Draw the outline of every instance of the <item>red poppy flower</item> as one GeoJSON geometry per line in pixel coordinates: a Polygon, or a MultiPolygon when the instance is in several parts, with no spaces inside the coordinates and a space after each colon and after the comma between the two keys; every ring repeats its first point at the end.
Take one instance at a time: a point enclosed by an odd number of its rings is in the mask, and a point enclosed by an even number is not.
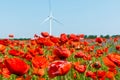
{"type": "Polygon", "coordinates": [[[51,40],[47,39],[44,41],[44,46],[53,46],[54,44],[51,40]]]}
{"type": "Polygon", "coordinates": [[[102,70],[98,70],[97,73],[97,77],[100,78],[105,78],[105,76],[106,72],[102,70]]]}
{"type": "Polygon", "coordinates": [[[86,66],[85,65],[81,65],[77,62],[75,63],[74,64],[74,69],[78,71],[80,73],[84,73],[86,69],[86,66]]]}
{"type": "Polygon", "coordinates": [[[110,61],[108,57],[104,57],[103,60],[104,64],[109,67],[115,68],[116,66],[111,60],[110,61]]]}
{"type": "Polygon", "coordinates": [[[120,51],[120,45],[116,45],[116,50],[120,51]]]}
{"type": "Polygon", "coordinates": [[[75,48],[70,48],[70,52],[72,53],[75,52],[75,48]]]}
{"type": "Polygon", "coordinates": [[[61,59],[65,59],[69,57],[71,54],[71,53],[67,48],[57,47],[53,50],[53,54],[54,54],[61,59]]]}
{"type": "Polygon", "coordinates": [[[32,45],[36,45],[37,44],[35,40],[30,40],[30,44],[32,45]]]}
{"type": "Polygon", "coordinates": [[[24,61],[18,58],[8,58],[7,60],[6,58],[4,62],[6,66],[11,73],[19,75],[23,75],[24,74],[28,71],[29,67],[24,61]]]}
{"type": "Polygon", "coordinates": [[[115,80],[113,79],[115,75],[113,72],[109,71],[106,73],[106,77],[112,80],[115,80]]]}
{"type": "Polygon", "coordinates": [[[47,80],[45,78],[41,78],[41,77],[37,80],[47,80]]]}
{"type": "Polygon", "coordinates": [[[47,32],[41,32],[41,35],[44,37],[48,37],[49,35],[49,33],[47,32]]]}
{"type": "Polygon", "coordinates": [[[86,54],[84,52],[80,51],[76,53],[75,56],[77,58],[81,58],[85,57],[86,54]]]}
{"type": "Polygon", "coordinates": [[[23,77],[23,80],[25,79],[26,80],[31,80],[32,78],[32,76],[30,75],[26,75],[26,78],[23,77]]]}
{"type": "Polygon", "coordinates": [[[32,65],[36,68],[43,68],[47,67],[48,63],[47,59],[43,56],[36,56],[32,58],[32,65]]]}
{"type": "Polygon", "coordinates": [[[34,34],[34,38],[38,38],[39,36],[36,34],[34,34]]]}
{"type": "Polygon", "coordinates": [[[83,39],[85,35],[84,34],[80,34],[79,36],[82,40],[83,39]]]}
{"type": "Polygon", "coordinates": [[[97,79],[95,78],[97,77],[95,72],[89,71],[86,72],[86,77],[89,77],[93,79],[97,79]]]}
{"type": "Polygon", "coordinates": [[[2,44],[0,44],[0,52],[4,51],[6,48],[6,46],[2,44]]]}
{"type": "Polygon", "coordinates": [[[9,37],[12,38],[15,36],[13,34],[9,34],[9,37]]]}
{"type": "Polygon", "coordinates": [[[68,38],[66,34],[64,33],[60,35],[60,39],[63,43],[68,41],[68,38]]]}
{"type": "Polygon", "coordinates": [[[81,39],[79,37],[74,34],[70,34],[69,39],[73,41],[79,41],[81,39]]]}
{"type": "Polygon", "coordinates": [[[32,56],[29,52],[25,54],[24,57],[25,59],[30,60],[32,59],[32,56]]]}
{"type": "Polygon", "coordinates": [[[91,60],[92,58],[91,54],[88,54],[84,56],[83,59],[86,60],[91,60]]]}
{"type": "Polygon", "coordinates": [[[107,56],[114,64],[116,64],[119,68],[120,66],[120,55],[118,54],[116,54],[112,53],[107,56]]]}
{"type": "Polygon", "coordinates": [[[17,56],[21,55],[19,51],[14,49],[10,50],[8,52],[10,55],[17,56]]]}
{"type": "Polygon", "coordinates": [[[50,40],[54,43],[58,43],[59,42],[59,38],[58,37],[50,36],[50,40]]]}
{"type": "Polygon", "coordinates": [[[73,76],[75,80],[77,77],[77,73],[74,73],[73,76]]]}
{"type": "Polygon", "coordinates": [[[42,76],[45,74],[44,69],[34,68],[33,69],[33,74],[37,75],[42,76]]]}
{"type": "Polygon", "coordinates": [[[2,74],[5,78],[9,78],[11,74],[9,70],[7,69],[9,68],[2,68],[1,72],[2,74]]]}
{"type": "Polygon", "coordinates": [[[48,67],[48,74],[50,78],[54,78],[54,77],[59,75],[59,76],[67,74],[71,67],[71,63],[67,61],[61,61],[63,60],[59,61],[55,61],[51,63],[48,67]]]}
{"type": "Polygon", "coordinates": [[[42,48],[39,47],[34,50],[39,53],[41,55],[45,54],[44,53],[42,48]]]}
{"type": "Polygon", "coordinates": [[[36,50],[32,48],[28,48],[28,52],[33,56],[37,56],[36,55],[40,53],[36,52],[36,50]]]}
{"type": "Polygon", "coordinates": [[[97,49],[96,52],[95,56],[98,57],[102,56],[103,52],[104,53],[103,49],[97,49]]]}
{"type": "Polygon", "coordinates": [[[88,46],[89,44],[89,42],[85,41],[83,42],[84,46],[88,46]]]}
{"type": "Polygon", "coordinates": [[[93,51],[95,49],[95,45],[91,45],[91,47],[89,44],[88,48],[89,46],[89,51],[93,51]]]}
{"type": "Polygon", "coordinates": [[[38,45],[39,44],[44,45],[44,43],[46,40],[46,38],[39,37],[36,41],[38,45]]]}
{"type": "Polygon", "coordinates": [[[103,54],[104,53],[102,49],[97,49],[96,52],[98,54],[103,54]]]}
{"type": "Polygon", "coordinates": [[[110,71],[114,73],[115,74],[117,74],[119,72],[115,69],[117,68],[109,68],[108,71],[110,71]]]}
{"type": "Polygon", "coordinates": [[[115,39],[114,37],[114,42],[116,42],[120,39],[117,37],[115,39]]]}
{"type": "Polygon", "coordinates": [[[84,51],[88,53],[92,52],[94,50],[94,46],[86,46],[85,48],[84,46],[84,51]]]}
{"type": "Polygon", "coordinates": [[[108,47],[106,47],[102,50],[106,53],[108,53],[108,47]]]}
{"type": "Polygon", "coordinates": [[[101,37],[97,37],[95,40],[96,42],[101,43],[103,42],[103,39],[101,37]]]}

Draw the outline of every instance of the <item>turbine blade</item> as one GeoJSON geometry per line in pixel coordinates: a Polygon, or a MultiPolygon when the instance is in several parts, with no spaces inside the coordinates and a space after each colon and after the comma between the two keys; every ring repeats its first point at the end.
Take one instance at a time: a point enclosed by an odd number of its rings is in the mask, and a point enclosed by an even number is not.
{"type": "Polygon", "coordinates": [[[51,0],[49,0],[49,13],[50,15],[52,11],[51,8],[51,0]]]}
{"type": "Polygon", "coordinates": [[[51,18],[47,17],[41,24],[42,24],[49,20],[51,18]]]}
{"type": "Polygon", "coordinates": [[[53,17],[53,20],[58,23],[62,25],[64,25],[62,23],[53,17]]]}

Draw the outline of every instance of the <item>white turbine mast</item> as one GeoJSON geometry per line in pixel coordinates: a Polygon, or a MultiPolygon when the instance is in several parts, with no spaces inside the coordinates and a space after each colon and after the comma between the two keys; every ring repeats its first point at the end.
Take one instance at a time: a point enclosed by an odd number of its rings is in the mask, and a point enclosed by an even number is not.
{"type": "Polygon", "coordinates": [[[52,35],[52,25],[53,21],[58,22],[56,23],[62,24],[62,23],[58,21],[55,17],[53,17],[51,4],[51,0],[49,0],[49,15],[42,23],[42,24],[48,21],[49,21],[49,34],[52,35]]]}

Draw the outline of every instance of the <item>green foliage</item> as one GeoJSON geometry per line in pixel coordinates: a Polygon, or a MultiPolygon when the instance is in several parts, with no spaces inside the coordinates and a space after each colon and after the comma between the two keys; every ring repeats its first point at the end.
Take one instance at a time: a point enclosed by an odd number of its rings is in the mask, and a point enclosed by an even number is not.
{"type": "Polygon", "coordinates": [[[106,36],[100,35],[101,38],[104,38],[109,39],[111,37],[108,35],[104,35],[106,36]]]}
{"type": "Polygon", "coordinates": [[[94,39],[98,36],[96,35],[87,35],[89,36],[85,35],[84,38],[93,39],[94,39]]]}

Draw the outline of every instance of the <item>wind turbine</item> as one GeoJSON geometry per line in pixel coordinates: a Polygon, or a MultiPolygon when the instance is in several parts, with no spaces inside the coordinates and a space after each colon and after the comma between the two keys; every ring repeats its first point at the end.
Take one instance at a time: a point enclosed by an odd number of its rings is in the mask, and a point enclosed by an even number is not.
{"type": "Polygon", "coordinates": [[[51,36],[52,32],[52,27],[53,21],[58,22],[56,23],[62,24],[62,23],[58,21],[55,17],[53,17],[51,5],[51,0],[49,0],[49,15],[42,23],[42,24],[48,21],[49,21],[49,33],[51,36]]]}

